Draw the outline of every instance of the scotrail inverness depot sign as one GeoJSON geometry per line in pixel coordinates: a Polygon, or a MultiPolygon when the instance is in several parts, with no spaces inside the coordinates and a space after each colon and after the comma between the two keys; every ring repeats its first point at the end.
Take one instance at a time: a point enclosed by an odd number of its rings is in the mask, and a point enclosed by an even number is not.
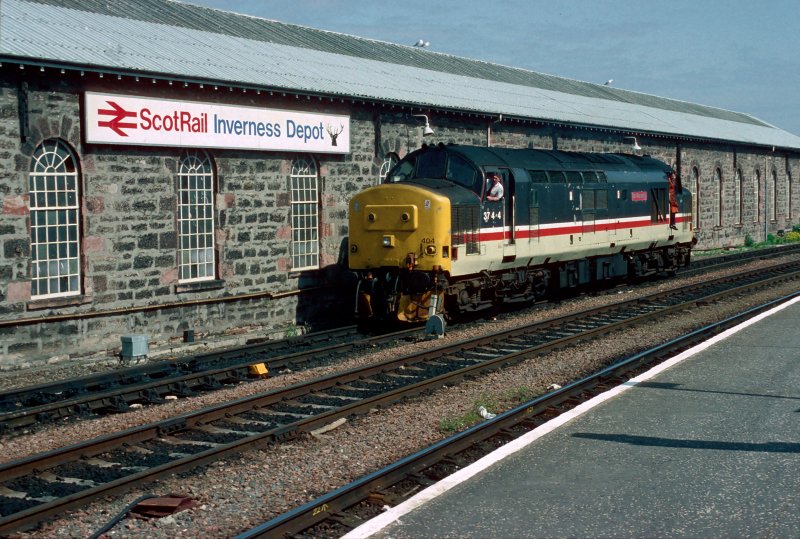
{"type": "Polygon", "coordinates": [[[298,112],[294,111],[137,97],[86,92],[85,97],[87,143],[98,143],[262,150],[274,150],[331,153],[350,153],[350,116],[298,112]]]}

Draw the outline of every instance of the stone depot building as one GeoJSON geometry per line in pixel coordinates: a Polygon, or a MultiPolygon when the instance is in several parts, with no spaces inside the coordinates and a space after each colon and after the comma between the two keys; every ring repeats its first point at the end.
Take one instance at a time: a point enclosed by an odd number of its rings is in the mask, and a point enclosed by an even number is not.
{"type": "Polygon", "coordinates": [[[393,163],[425,142],[649,154],[675,166],[696,200],[694,226],[700,249],[737,245],[791,228],[800,214],[800,138],[748,115],[392,44],[306,28],[165,0],[3,0],[0,6],[0,328],[0,369],[33,364],[55,358],[119,350],[121,335],[146,335],[151,348],[179,343],[188,330],[211,337],[251,330],[288,333],[351,319],[355,279],[347,270],[347,201],[356,191],[379,182],[393,163]],[[435,133],[422,138],[426,123],[435,133]]]}

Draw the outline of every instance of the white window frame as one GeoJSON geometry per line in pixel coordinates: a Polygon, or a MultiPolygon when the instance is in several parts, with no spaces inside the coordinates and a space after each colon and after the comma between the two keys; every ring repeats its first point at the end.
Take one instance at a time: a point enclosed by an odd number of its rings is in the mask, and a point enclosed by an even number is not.
{"type": "Polygon", "coordinates": [[[378,184],[384,183],[389,171],[399,162],[399,158],[396,154],[392,153],[388,153],[385,157],[380,167],[379,172],[378,184]]]}
{"type": "Polygon", "coordinates": [[[49,139],[39,145],[34,152],[29,175],[29,201],[31,244],[31,299],[42,299],[73,296],[81,294],[81,267],[79,177],[76,156],[65,143],[57,139],[49,139]]]}
{"type": "Polygon", "coordinates": [[[310,157],[302,157],[295,160],[292,164],[290,179],[291,228],[292,232],[291,251],[291,271],[311,270],[319,268],[319,185],[318,171],[315,161],[310,157]]]}
{"type": "Polygon", "coordinates": [[[177,187],[177,213],[178,261],[179,283],[188,283],[214,280],[216,276],[215,214],[214,209],[215,179],[211,160],[207,153],[201,150],[194,150],[186,153],[180,158],[177,187]]]}

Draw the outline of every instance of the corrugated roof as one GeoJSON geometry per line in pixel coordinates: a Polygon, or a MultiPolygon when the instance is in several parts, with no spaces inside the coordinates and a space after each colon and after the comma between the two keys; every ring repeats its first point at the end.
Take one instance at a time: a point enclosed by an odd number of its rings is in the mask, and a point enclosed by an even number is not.
{"type": "Polygon", "coordinates": [[[352,97],[430,107],[663,134],[721,140],[800,149],[800,138],[746,114],[604,86],[450,55],[165,0],[1,0],[0,5],[0,58],[69,64],[113,70],[346,97],[352,97]]]}

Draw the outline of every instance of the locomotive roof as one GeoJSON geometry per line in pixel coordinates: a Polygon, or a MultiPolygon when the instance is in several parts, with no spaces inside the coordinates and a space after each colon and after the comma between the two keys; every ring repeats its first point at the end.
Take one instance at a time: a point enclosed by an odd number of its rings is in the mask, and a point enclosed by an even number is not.
{"type": "Polygon", "coordinates": [[[169,0],[3,0],[0,15],[0,61],[66,69],[97,71],[128,77],[144,76],[197,84],[225,84],[236,88],[283,91],[323,97],[348,98],[526,120],[553,122],[629,132],[800,149],[800,138],[747,114],[682,101],[389,43],[268,20],[169,0]]]}
{"type": "Polygon", "coordinates": [[[536,149],[521,149],[456,145],[448,145],[442,147],[460,154],[480,167],[493,166],[504,166],[529,170],[599,170],[608,171],[655,170],[667,173],[671,168],[665,163],[652,157],[615,153],[594,153],[536,149]]]}

